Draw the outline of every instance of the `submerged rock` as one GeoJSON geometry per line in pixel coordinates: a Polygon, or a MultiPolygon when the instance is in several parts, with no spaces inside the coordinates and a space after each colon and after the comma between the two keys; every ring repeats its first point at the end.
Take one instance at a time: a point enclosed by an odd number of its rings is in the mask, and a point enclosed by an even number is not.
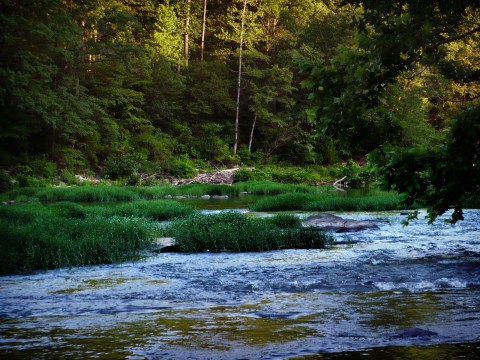
{"type": "Polygon", "coordinates": [[[344,219],[338,216],[330,214],[321,214],[319,215],[314,215],[310,216],[304,220],[303,224],[306,226],[315,226],[327,231],[333,231],[338,233],[347,232],[354,232],[371,229],[379,229],[375,222],[366,220],[358,220],[344,219]]]}
{"type": "Polygon", "coordinates": [[[438,336],[438,333],[428,330],[420,328],[412,328],[401,331],[400,333],[399,333],[393,336],[393,338],[407,339],[408,338],[430,338],[434,336],[438,336]]]}

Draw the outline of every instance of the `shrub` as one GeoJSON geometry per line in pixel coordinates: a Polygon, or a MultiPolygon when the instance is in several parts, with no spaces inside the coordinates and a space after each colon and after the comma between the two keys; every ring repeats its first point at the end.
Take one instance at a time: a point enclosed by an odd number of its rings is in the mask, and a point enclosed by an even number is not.
{"type": "Polygon", "coordinates": [[[186,156],[182,156],[172,160],[169,164],[169,171],[170,175],[179,178],[189,178],[194,177],[197,173],[193,162],[186,156]]]}
{"type": "Polygon", "coordinates": [[[23,174],[18,174],[16,178],[17,182],[20,187],[44,187],[48,185],[48,181],[44,179],[40,179],[35,177],[31,175],[23,174]]]}
{"type": "Polygon", "coordinates": [[[126,182],[126,185],[131,186],[135,186],[140,185],[141,181],[141,177],[140,174],[136,173],[132,173],[128,178],[126,182]]]}
{"type": "Polygon", "coordinates": [[[41,178],[50,179],[54,177],[56,173],[57,168],[56,164],[48,160],[43,156],[39,156],[30,161],[29,165],[32,170],[34,176],[41,177],[41,178]]]}
{"type": "Polygon", "coordinates": [[[116,154],[114,155],[110,155],[105,162],[103,171],[104,175],[113,180],[121,178],[125,178],[139,171],[143,165],[145,161],[139,156],[135,154],[116,154]]]}
{"type": "Polygon", "coordinates": [[[233,175],[234,177],[233,183],[234,182],[235,183],[239,182],[260,181],[264,181],[271,180],[266,173],[258,170],[252,169],[240,169],[235,171],[233,175]]]}
{"type": "Polygon", "coordinates": [[[75,176],[70,170],[66,169],[64,169],[60,177],[62,181],[66,184],[71,185],[76,185],[80,182],[78,180],[75,176]]]}
{"type": "Polygon", "coordinates": [[[0,170],[0,193],[13,189],[13,179],[6,171],[2,170],[0,170]]]}

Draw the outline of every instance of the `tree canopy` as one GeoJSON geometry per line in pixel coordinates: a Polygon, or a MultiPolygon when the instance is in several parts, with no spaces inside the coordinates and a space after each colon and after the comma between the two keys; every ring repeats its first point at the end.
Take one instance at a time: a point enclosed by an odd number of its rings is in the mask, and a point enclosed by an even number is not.
{"type": "Polygon", "coordinates": [[[81,0],[0,0],[0,166],[12,172],[51,166],[58,170],[104,172],[108,166],[134,163],[136,171],[171,173],[180,161],[190,168],[197,164],[228,165],[256,161],[301,164],[323,164],[370,155],[382,171],[385,186],[407,193],[410,199],[422,199],[431,205],[432,218],[451,207],[457,208],[453,219],[461,218],[460,210],[470,194],[478,192],[478,110],[480,94],[480,6],[478,1],[348,0],[169,0],[81,0]]]}

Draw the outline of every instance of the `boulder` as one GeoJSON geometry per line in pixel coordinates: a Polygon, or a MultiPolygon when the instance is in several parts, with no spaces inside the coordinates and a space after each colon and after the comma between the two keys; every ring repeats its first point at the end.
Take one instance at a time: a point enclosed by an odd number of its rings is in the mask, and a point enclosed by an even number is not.
{"type": "Polygon", "coordinates": [[[331,231],[339,233],[348,232],[355,232],[364,230],[375,229],[379,229],[375,222],[363,220],[361,221],[358,220],[344,219],[338,216],[330,214],[321,214],[319,215],[314,215],[310,216],[304,220],[303,224],[306,226],[313,226],[318,227],[326,231],[331,231]]]}
{"type": "Polygon", "coordinates": [[[163,237],[161,238],[156,238],[155,241],[155,248],[152,250],[155,252],[162,252],[160,253],[169,252],[176,252],[178,251],[178,247],[175,243],[175,239],[171,237],[163,237]]]}

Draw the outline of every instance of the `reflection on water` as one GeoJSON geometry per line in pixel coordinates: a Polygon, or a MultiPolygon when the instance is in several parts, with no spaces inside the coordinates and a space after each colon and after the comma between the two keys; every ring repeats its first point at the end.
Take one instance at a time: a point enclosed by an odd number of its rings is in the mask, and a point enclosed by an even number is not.
{"type": "Polygon", "coordinates": [[[160,254],[130,263],[56,270],[21,276],[0,277],[0,358],[132,358],[191,359],[258,358],[338,359],[355,358],[384,359],[429,359],[480,358],[480,211],[467,211],[465,221],[454,226],[440,222],[430,227],[421,219],[405,229],[401,225],[402,217],[394,213],[353,213],[340,215],[355,219],[375,219],[381,228],[376,231],[337,236],[339,240],[355,239],[354,245],[338,245],[326,250],[293,250],[239,254],[160,254]]]}

